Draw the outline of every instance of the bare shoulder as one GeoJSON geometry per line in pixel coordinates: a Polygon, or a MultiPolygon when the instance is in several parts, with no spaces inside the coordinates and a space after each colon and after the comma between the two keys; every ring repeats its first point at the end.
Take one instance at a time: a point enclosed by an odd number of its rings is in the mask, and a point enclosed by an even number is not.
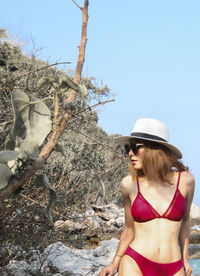
{"type": "Polygon", "coordinates": [[[194,190],[195,183],[195,179],[192,173],[188,171],[185,171],[181,173],[181,183],[183,184],[181,184],[186,191],[189,192],[193,192],[194,190]]]}
{"type": "Polygon", "coordinates": [[[122,192],[124,195],[128,195],[135,189],[136,185],[136,181],[133,181],[132,177],[130,176],[132,175],[129,175],[127,176],[122,179],[121,186],[122,192]]]}
{"type": "Polygon", "coordinates": [[[190,210],[193,199],[195,183],[195,179],[191,172],[187,171],[185,171],[181,173],[181,180],[180,185],[181,185],[184,192],[184,196],[186,200],[187,211],[186,212],[184,220],[189,220],[190,216],[190,210]]]}
{"type": "Polygon", "coordinates": [[[182,181],[186,184],[185,185],[193,186],[195,182],[195,179],[192,173],[188,171],[185,171],[181,173],[181,177],[182,181]]]}

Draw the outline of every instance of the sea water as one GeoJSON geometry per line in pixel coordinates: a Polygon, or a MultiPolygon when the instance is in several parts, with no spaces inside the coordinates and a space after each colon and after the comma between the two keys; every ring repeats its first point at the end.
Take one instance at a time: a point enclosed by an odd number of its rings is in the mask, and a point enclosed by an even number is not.
{"type": "Polygon", "coordinates": [[[200,259],[190,259],[189,262],[192,268],[193,274],[193,276],[200,276],[200,259]]]}
{"type": "Polygon", "coordinates": [[[191,227],[191,229],[200,230],[200,225],[195,225],[191,227]]]}
{"type": "MultiPolygon", "coordinates": [[[[190,259],[189,262],[192,268],[193,274],[193,276],[200,276],[200,259],[190,259]]],[[[193,229],[200,230],[200,225],[193,225],[195,226],[191,227],[193,229]]],[[[191,244],[190,246],[192,246],[191,244]]],[[[194,244],[193,246],[195,246],[194,244]]]]}

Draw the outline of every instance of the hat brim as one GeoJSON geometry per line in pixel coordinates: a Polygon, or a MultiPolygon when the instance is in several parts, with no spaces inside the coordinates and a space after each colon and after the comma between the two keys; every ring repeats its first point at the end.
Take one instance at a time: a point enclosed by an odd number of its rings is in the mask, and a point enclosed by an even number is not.
{"type": "Polygon", "coordinates": [[[123,145],[123,146],[127,144],[129,144],[130,140],[134,139],[138,139],[143,140],[151,141],[161,144],[165,146],[169,149],[175,154],[178,159],[181,159],[182,158],[182,154],[180,150],[174,146],[170,144],[169,143],[164,141],[160,141],[153,139],[141,137],[136,136],[132,135],[134,136],[120,136],[115,138],[115,141],[119,144],[123,145]]]}

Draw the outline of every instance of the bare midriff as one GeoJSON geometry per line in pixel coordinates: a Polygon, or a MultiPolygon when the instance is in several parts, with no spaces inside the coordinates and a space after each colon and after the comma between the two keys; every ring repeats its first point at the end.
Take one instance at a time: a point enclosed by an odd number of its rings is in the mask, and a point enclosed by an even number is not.
{"type": "Polygon", "coordinates": [[[145,257],[152,261],[160,263],[166,263],[175,262],[180,259],[181,259],[181,255],[179,247],[179,242],[178,240],[181,223],[181,221],[171,221],[167,219],[163,218],[157,218],[147,222],[134,222],[135,232],[135,236],[133,240],[130,245],[133,249],[145,257]]]}

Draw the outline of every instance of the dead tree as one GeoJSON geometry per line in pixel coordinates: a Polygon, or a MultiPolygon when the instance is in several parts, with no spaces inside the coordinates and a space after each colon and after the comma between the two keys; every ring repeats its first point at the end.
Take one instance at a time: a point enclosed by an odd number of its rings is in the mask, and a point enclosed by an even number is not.
{"type": "MultiPolygon", "coordinates": [[[[43,165],[47,159],[51,154],[63,132],[67,123],[71,116],[76,96],[76,91],[72,89],[68,97],[65,101],[66,108],[62,115],[59,119],[57,125],[53,131],[49,139],[40,152],[39,156],[36,160],[32,160],[23,168],[23,172],[20,174],[15,176],[11,179],[6,187],[0,190],[0,200],[4,200],[6,198],[12,193],[29,181],[38,169],[42,168],[43,165]]],[[[88,8],[89,2],[88,0],[84,0],[84,7],[80,7],[74,0],[72,0],[77,7],[82,11],[82,29],[81,42],[79,48],[79,54],[75,74],[73,79],[75,83],[80,83],[82,70],[83,68],[85,57],[85,52],[87,40],[87,34],[88,12],[88,8]]]]}

